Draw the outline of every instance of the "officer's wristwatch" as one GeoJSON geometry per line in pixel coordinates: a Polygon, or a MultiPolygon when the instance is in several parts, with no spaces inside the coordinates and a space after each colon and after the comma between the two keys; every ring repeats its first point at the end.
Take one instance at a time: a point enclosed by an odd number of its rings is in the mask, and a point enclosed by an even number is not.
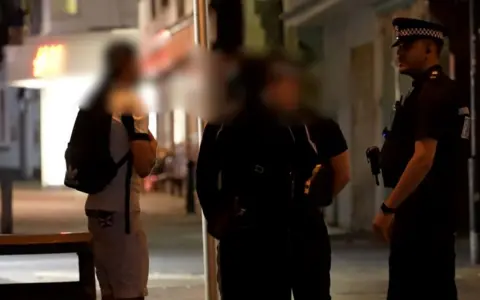
{"type": "Polygon", "coordinates": [[[393,214],[395,213],[395,209],[393,208],[388,207],[385,203],[382,203],[381,207],[381,211],[386,215],[393,214]]]}

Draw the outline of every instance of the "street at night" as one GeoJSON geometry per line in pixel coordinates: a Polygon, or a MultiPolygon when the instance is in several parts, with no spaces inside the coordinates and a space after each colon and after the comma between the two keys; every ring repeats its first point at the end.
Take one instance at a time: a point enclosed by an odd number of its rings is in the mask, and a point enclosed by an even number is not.
{"type": "MultiPolygon", "coordinates": [[[[142,196],[143,216],[150,244],[150,299],[162,299],[197,300],[204,299],[202,239],[201,232],[201,218],[197,216],[185,216],[183,199],[167,196],[163,194],[149,194],[142,196]]],[[[385,291],[388,283],[387,270],[388,251],[385,247],[368,239],[348,242],[341,236],[333,235],[332,297],[336,300],[360,300],[385,299],[385,291]]],[[[62,190],[40,190],[35,187],[23,187],[15,189],[14,196],[15,233],[26,234],[86,231],[86,227],[83,212],[83,195],[75,192],[62,190]]],[[[4,283],[11,282],[70,281],[78,279],[75,255],[49,255],[47,256],[17,256],[0,258],[0,281],[4,283]]],[[[468,242],[464,239],[459,243],[457,281],[461,300],[476,300],[480,291],[480,267],[476,268],[471,267],[468,262],[468,242]]]]}
{"type": "Polygon", "coordinates": [[[409,300],[480,300],[480,173],[479,146],[480,68],[480,0],[136,0],[64,0],[60,1],[0,0],[0,238],[0,299],[11,300],[165,299],[170,300],[286,300],[291,292],[299,300],[327,300],[339,300],[387,300],[409,300]],[[455,254],[457,295],[453,283],[455,254]],[[209,224],[203,227],[202,207],[209,224]],[[216,280],[223,282],[221,294],[216,280]],[[218,248],[213,237],[222,241],[218,248]]]}

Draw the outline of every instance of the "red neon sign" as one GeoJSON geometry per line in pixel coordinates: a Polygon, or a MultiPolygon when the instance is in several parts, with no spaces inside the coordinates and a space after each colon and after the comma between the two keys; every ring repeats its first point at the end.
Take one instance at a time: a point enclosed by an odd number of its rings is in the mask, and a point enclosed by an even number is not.
{"type": "Polygon", "coordinates": [[[62,72],[64,59],[65,55],[65,46],[61,44],[54,44],[52,45],[46,45],[40,46],[37,50],[35,57],[33,61],[33,76],[36,78],[46,77],[58,75],[62,72]]]}

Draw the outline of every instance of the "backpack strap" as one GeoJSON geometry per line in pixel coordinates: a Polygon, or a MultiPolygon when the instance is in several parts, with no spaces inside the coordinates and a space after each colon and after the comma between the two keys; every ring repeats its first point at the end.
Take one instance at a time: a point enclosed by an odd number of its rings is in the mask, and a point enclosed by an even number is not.
{"type": "Polygon", "coordinates": [[[117,166],[120,166],[127,162],[127,166],[125,182],[125,200],[124,204],[125,214],[125,233],[130,235],[131,231],[130,205],[131,187],[131,180],[133,173],[133,155],[130,150],[117,164],[117,166]]]}
{"type": "Polygon", "coordinates": [[[125,217],[125,233],[129,235],[131,231],[130,212],[130,207],[131,185],[131,179],[133,171],[133,153],[129,150],[116,164],[117,169],[121,168],[127,162],[127,166],[125,182],[125,197],[124,201],[125,217]]]}
{"type": "Polygon", "coordinates": [[[131,156],[131,152],[129,151],[116,163],[117,169],[118,169],[124,165],[129,159],[131,156]]]}

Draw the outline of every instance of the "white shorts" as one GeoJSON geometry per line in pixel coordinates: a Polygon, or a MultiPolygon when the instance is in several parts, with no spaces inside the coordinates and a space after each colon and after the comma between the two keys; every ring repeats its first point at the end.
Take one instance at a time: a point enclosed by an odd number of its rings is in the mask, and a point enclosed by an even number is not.
{"type": "Polygon", "coordinates": [[[124,213],[110,213],[102,212],[94,216],[88,213],[88,226],[93,238],[93,250],[97,277],[101,290],[102,296],[112,296],[116,299],[123,299],[143,297],[147,295],[147,287],[149,268],[149,257],[147,241],[140,218],[140,212],[132,212],[130,222],[131,230],[130,234],[126,234],[125,225],[125,217],[124,213]]]}

